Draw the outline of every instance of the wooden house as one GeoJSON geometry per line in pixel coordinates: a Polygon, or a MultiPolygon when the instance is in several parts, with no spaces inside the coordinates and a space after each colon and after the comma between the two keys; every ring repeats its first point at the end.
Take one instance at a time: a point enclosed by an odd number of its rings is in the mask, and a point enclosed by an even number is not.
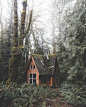
{"type": "Polygon", "coordinates": [[[34,55],[30,55],[30,57],[27,64],[26,68],[27,78],[27,82],[28,84],[32,84],[36,83],[38,85],[43,85],[41,84],[48,86],[52,86],[57,85],[57,76],[59,73],[58,65],[57,60],[57,56],[55,55],[44,56],[35,54],[34,55]]]}

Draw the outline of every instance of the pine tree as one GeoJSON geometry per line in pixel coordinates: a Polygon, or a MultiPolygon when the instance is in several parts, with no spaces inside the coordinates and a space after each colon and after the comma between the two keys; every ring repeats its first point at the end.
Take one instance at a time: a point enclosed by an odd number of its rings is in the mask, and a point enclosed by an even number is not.
{"type": "Polygon", "coordinates": [[[59,42],[60,44],[59,43],[60,48],[60,52],[56,54],[58,54],[59,70],[60,68],[60,70],[62,81],[66,81],[64,80],[80,83],[85,82],[86,78],[86,66],[85,68],[86,62],[86,55],[85,57],[86,51],[86,8],[85,10],[86,5],[86,1],[84,0],[78,0],[74,5],[73,9],[71,10],[67,13],[66,14],[64,18],[64,21],[60,23],[66,22],[64,23],[64,27],[66,29],[62,31],[60,37],[64,36],[64,40],[63,42],[59,42]]]}
{"type": "MultiPolygon", "coordinates": [[[[71,14],[65,17],[67,24],[68,22],[68,27],[66,28],[66,32],[67,32],[65,36],[66,36],[66,41],[69,45],[67,50],[69,51],[68,58],[66,59],[65,57],[65,60],[69,61],[68,62],[68,66],[70,68],[65,70],[67,70],[67,76],[68,74],[67,79],[69,81],[75,82],[77,81],[79,82],[83,80],[84,82],[86,78],[85,74],[86,76],[86,65],[85,67],[86,63],[86,26],[85,28],[86,21],[86,8],[85,10],[86,5],[86,1],[84,0],[80,1],[82,0],[78,0],[75,5],[73,11],[70,13],[71,14]]],[[[64,65],[67,64],[67,63],[66,61],[64,65]]],[[[64,54],[66,54],[65,51],[64,54]]]]}

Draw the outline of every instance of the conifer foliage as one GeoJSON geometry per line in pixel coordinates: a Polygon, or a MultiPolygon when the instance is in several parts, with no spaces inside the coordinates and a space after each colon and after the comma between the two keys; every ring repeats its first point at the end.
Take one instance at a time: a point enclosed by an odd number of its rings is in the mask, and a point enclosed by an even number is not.
{"type": "Polygon", "coordinates": [[[71,81],[74,83],[76,82],[80,83],[81,82],[85,82],[86,78],[86,1],[84,0],[78,0],[75,5],[73,9],[69,14],[64,17],[65,21],[66,21],[67,27],[65,27],[65,31],[63,31],[67,33],[64,33],[65,35],[66,40],[64,41],[64,45],[66,44],[64,51],[63,49],[62,51],[59,55],[59,60],[60,70],[64,76],[66,80],[71,81]]]}
{"type": "Polygon", "coordinates": [[[68,71],[68,77],[67,79],[75,81],[81,81],[81,80],[85,81],[85,76],[84,76],[86,73],[86,54],[85,56],[86,52],[86,25],[85,27],[86,19],[86,1],[84,0],[80,1],[82,0],[78,0],[76,3],[76,4],[73,11],[67,19],[69,21],[70,25],[71,26],[67,29],[68,33],[66,35],[67,39],[68,37],[69,43],[69,50],[71,50],[70,53],[70,60],[72,64],[72,65],[68,71]]]}

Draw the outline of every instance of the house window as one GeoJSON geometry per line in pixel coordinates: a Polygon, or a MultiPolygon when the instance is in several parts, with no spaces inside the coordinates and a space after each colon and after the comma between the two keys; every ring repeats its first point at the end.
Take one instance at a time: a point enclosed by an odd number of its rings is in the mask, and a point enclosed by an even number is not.
{"type": "Polygon", "coordinates": [[[30,70],[32,70],[32,65],[30,65],[30,70]]]}
{"type": "Polygon", "coordinates": [[[32,84],[36,83],[36,73],[29,73],[29,84],[32,84]]]}
{"type": "Polygon", "coordinates": [[[35,69],[35,65],[33,65],[34,71],[35,69]]]}

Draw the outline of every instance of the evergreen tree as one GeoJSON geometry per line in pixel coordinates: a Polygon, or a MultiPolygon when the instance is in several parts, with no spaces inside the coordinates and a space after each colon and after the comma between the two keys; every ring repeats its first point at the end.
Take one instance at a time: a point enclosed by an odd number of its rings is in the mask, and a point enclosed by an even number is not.
{"type": "Polygon", "coordinates": [[[85,28],[86,20],[86,1],[84,0],[80,1],[82,0],[78,0],[75,5],[73,11],[71,11],[71,13],[67,16],[65,16],[65,20],[67,23],[67,28],[65,28],[66,36],[65,34],[66,39],[65,44],[67,41],[66,48],[67,52],[63,50],[61,54],[62,55],[60,59],[62,59],[63,62],[63,60],[66,62],[62,63],[65,65],[61,66],[61,70],[64,69],[66,70],[63,72],[67,73],[66,76],[67,76],[67,80],[70,81],[75,82],[73,83],[77,82],[80,83],[81,81],[85,81],[86,79],[86,65],[85,67],[86,63],[86,26],[85,28]],[[67,54],[67,58],[66,56],[67,54]]]}

